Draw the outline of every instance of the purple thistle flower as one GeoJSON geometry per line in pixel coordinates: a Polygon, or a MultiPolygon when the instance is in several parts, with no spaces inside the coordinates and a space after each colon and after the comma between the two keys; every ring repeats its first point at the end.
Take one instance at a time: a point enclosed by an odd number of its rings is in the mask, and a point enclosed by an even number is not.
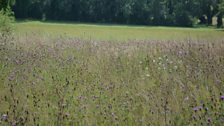
{"type": "Polygon", "coordinates": [[[223,102],[224,100],[224,96],[221,96],[220,98],[223,102]]]}
{"type": "Polygon", "coordinates": [[[11,123],[11,126],[17,126],[17,123],[15,121],[11,123]]]}
{"type": "Polygon", "coordinates": [[[193,108],[194,111],[198,111],[198,108],[196,107],[193,108]]]}
{"type": "Polygon", "coordinates": [[[7,114],[3,114],[1,119],[4,121],[7,120],[8,117],[7,114]]]}
{"type": "Polygon", "coordinates": [[[208,120],[208,124],[211,124],[212,123],[212,119],[210,118],[208,118],[207,122],[208,120]]]}
{"type": "Polygon", "coordinates": [[[196,112],[200,110],[202,110],[203,107],[201,106],[196,106],[198,107],[194,107],[193,110],[196,112]]]}
{"type": "Polygon", "coordinates": [[[211,118],[208,118],[208,121],[211,122],[211,118]]]}

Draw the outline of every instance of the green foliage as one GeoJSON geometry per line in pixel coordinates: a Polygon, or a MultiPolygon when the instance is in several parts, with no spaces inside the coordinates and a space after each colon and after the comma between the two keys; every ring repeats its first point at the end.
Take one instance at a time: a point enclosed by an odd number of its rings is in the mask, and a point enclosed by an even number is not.
{"type": "Polygon", "coordinates": [[[224,13],[224,0],[220,0],[219,9],[221,13],[224,13]]]}
{"type": "Polygon", "coordinates": [[[16,0],[0,0],[0,11],[2,9],[6,9],[11,6],[15,4],[16,0]]]}
{"type": "Polygon", "coordinates": [[[176,10],[175,13],[176,24],[180,26],[188,26],[188,27],[193,25],[193,21],[192,16],[191,16],[189,11],[184,9],[185,7],[186,9],[186,6],[182,4],[178,4],[175,9],[176,10]]]}
{"type": "Polygon", "coordinates": [[[218,0],[218,4],[217,7],[218,5],[217,10],[218,10],[217,19],[217,27],[220,27],[218,28],[223,27],[223,22],[224,8],[224,0],[218,0]]]}
{"type": "Polygon", "coordinates": [[[197,18],[201,20],[201,23],[206,23],[211,26],[212,22],[212,18],[221,11],[218,7],[218,0],[112,0],[114,1],[108,0],[17,0],[15,5],[13,9],[17,18],[28,18],[54,20],[66,20],[86,22],[111,23],[139,24],[150,25],[170,25],[187,26],[191,26],[195,23],[193,19],[197,18]],[[207,18],[201,18],[205,16],[207,18]]]}
{"type": "Polygon", "coordinates": [[[12,30],[12,24],[10,24],[14,21],[13,12],[8,8],[5,10],[1,10],[0,13],[0,34],[1,32],[4,33],[10,33],[12,30]]]}

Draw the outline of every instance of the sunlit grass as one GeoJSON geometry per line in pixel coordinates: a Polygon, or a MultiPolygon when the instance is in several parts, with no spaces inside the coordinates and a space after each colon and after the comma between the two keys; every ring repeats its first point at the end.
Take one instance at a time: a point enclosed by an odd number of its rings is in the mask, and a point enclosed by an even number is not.
{"type": "Polygon", "coordinates": [[[88,40],[106,40],[117,41],[138,40],[183,40],[191,38],[192,39],[199,40],[197,39],[211,40],[221,38],[223,38],[224,34],[224,32],[220,30],[212,28],[187,28],[165,27],[142,26],[111,25],[102,25],[92,24],[70,23],[44,23],[36,21],[30,21],[26,22],[19,22],[15,23],[16,33],[19,35],[23,35],[27,33],[32,33],[30,32],[39,33],[45,35],[47,34],[56,36],[61,35],[67,35],[67,36],[80,38],[88,40]]]}

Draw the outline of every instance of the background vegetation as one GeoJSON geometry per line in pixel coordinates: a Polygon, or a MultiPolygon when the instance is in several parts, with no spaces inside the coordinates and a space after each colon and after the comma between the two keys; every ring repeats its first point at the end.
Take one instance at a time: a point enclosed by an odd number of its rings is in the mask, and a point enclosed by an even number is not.
{"type": "Polygon", "coordinates": [[[7,1],[11,4],[15,3],[13,7],[12,7],[15,13],[16,18],[20,19],[24,19],[31,18],[29,19],[50,20],[62,20],[84,22],[112,23],[133,24],[156,25],[163,25],[170,26],[168,25],[185,26],[191,26],[199,21],[199,23],[203,24],[212,25],[212,17],[217,17],[218,27],[222,27],[223,25],[222,21],[224,4],[224,0],[16,0],[16,2],[12,0],[1,0],[0,7],[5,6],[7,1]]]}

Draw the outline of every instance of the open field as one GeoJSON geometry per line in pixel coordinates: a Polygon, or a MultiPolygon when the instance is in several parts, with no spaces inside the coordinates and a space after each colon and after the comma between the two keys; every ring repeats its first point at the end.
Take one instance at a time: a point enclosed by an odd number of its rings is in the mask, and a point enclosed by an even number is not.
{"type": "Polygon", "coordinates": [[[0,126],[224,126],[224,0],[0,0],[0,126]]]}
{"type": "Polygon", "coordinates": [[[0,126],[224,126],[224,0],[0,0],[0,126]]]}
{"type": "Polygon", "coordinates": [[[1,116],[0,125],[27,126],[64,126],[68,125],[73,126],[104,126],[111,125],[115,126],[119,125],[154,126],[193,126],[203,125],[222,126],[224,119],[224,44],[222,37],[223,32],[217,31],[213,29],[189,29],[171,28],[149,27],[150,28],[117,26],[110,27],[106,26],[82,25],[45,24],[34,22],[30,23],[20,23],[16,25],[18,31],[15,36],[7,35],[0,36],[0,114],[1,116]],[[124,43],[120,42],[100,41],[96,39],[108,40],[113,39],[124,40],[137,38],[142,39],[146,38],[159,40],[131,40],[124,43]],[[52,34],[57,34],[65,32],[69,32],[70,36],[51,36],[35,33],[39,31],[48,32],[52,34]],[[188,37],[189,33],[193,35],[188,40],[170,41],[160,39],[173,39],[172,36],[178,39],[183,36],[188,37]],[[73,36],[86,37],[82,32],[94,36],[91,40],[86,40],[70,37],[73,36]],[[23,33],[33,31],[25,36],[17,33],[23,33]],[[200,40],[196,41],[193,36],[200,36],[200,40]],[[204,39],[211,36],[212,41],[204,39]]]}
{"type": "Polygon", "coordinates": [[[220,29],[208,28],[186,28],[164,27],[154,27],[150,26],[146,27],[140,26],[136,26],[114,25],[107,25],[87,24],[83,24],[75,23],[77,24],[72,23],[68,24],[62,23],[45,23],[34,21],[27,21],[29,22],[25,22],[15,23],[15,26],[17,34],[22,35],[26,33],[29,33],[28,34],[32,32],[46,35],[46,34],[55,36],[62,35],[66,35],[70,37],[75,37],[84,39],[89,40],[103,40],[116,41],[139,40],[181,40],[189,39],[199,40],[197,39],[204,40],[208,40],[219,39],[224,37],[224,31],[218,30],[220,29]]]}

